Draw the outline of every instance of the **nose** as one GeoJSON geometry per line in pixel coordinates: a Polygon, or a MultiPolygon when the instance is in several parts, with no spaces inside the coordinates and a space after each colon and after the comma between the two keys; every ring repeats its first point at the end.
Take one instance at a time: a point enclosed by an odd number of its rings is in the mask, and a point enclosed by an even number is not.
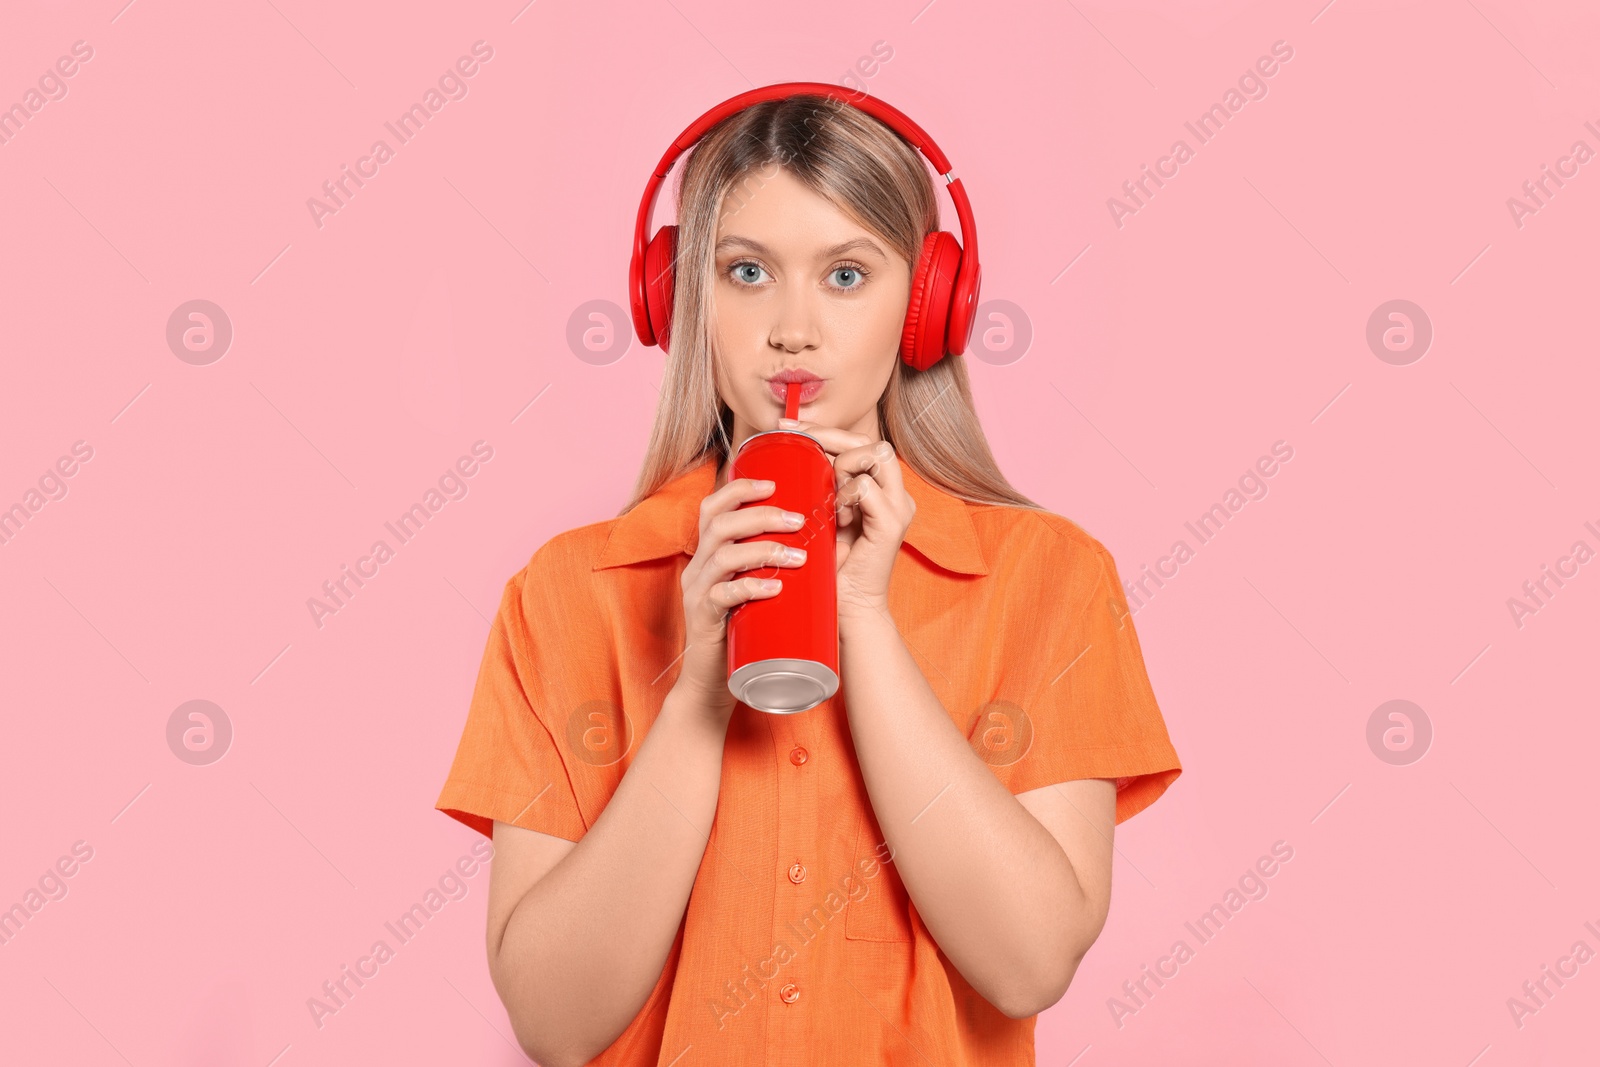
{"type": "Polygon", "coordinates": [[[816,347],[820,342],[820,321],[815,295],[806,291],[804,286],[786,286],[776,304],[776,317],[769,335],[770,344],[792,353],[816,347]]]}

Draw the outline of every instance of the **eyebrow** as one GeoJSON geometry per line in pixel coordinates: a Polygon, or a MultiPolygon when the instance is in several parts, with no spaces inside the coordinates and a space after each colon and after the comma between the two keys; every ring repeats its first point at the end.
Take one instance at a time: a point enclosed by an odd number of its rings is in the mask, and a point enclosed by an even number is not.
{"type": "MultiPolygon", "coordinates": [[[[831,258],[853,250],[859,249],[872,252],[884,259],[890,258],[876,242],[864,237],[860,237],[823,249],[821,253],[822,258],[831,258]]],[[[770,251],[765,245],[753,239],[737,235],[729,235],[719,240],[714,250],[718,252],[733,248],[745,248],[758,254],[769,255],[770,251]]]]}

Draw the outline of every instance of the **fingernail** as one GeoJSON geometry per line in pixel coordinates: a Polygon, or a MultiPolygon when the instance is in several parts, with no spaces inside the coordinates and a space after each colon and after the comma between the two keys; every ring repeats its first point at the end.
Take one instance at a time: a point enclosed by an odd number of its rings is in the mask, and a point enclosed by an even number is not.
{"type": "Polygon", "coordinates": [[[775,482],[771,480],[754,480],[754,487],[761,490],[769,490],[775,488],[775,482]]]}
{"type": "Polygon", "coordinates": [[[802,549],[794,547],[787,547],[783,553],[785,561],[792,563],[800,563],[804,561],[806,557],[806,551],[802,549]]]}
{"type": "Polygon", "coordinates": [[[785,511],[783,515],[783,520],[787,525],[797,527],[804,522],[804,515],[800,513],[789,511],[785,511]]]}
{"type": "Polygon", "coordinates": [[[782,583],[778,580],[774,579],[764,579],[760,581],[761,587],[765,590],[775,590],[779,588],[782,583]]]}

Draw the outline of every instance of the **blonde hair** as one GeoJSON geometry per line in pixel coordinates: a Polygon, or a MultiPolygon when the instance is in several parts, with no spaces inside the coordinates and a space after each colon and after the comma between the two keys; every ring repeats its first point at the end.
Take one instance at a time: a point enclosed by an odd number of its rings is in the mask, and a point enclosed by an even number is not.
{"type": "MultiPolygon", "coordinates": [[[[719,121],[695,146],[677,178],[678,226],[670,347],[654,425],[638,480],[623,515],[668,482],[700,465],[714,451],[721,465],[730,454],[733,413],[716,391],[712,363],[714,344],[710,319],[716,227],[725,196],[744,197],[750,184],[781,168],[886,241],[914,270],[925,236],[939,228],[938,206],[928,169],[918,151],[889,127],[864,112],[827,97],[805,94],[753,104],[719,121]]],[[[974,408],[964,357],[947,355],[929,369],[919,372],[900,359],[878,404],[880,434],[919,476],[950,494],[967,501],[1045,510],[1013,488],[998,468],[974,408]]]]}

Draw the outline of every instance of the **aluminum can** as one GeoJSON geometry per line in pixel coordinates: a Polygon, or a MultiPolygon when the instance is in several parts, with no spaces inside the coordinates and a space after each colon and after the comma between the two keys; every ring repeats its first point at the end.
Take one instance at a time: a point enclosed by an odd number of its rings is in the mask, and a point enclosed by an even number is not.
{"type": "Polygon", "coordinates": [[[753,709],[776,714],[792,714],[812,708],[833,696],[839,688],[839,652],[836,575],[836,490],[834,465],[816,438],[797,430],[773,430],[752,435],[737,449],[728,477],[773,481],[775,489],[766,499],[744,503],[740,508],[771,505],[802,514],[806,519],[799,531],[765,531],[739,541],[769,540],[806,549],[807,557],[799,567],[768,566],[734,574],[733,579],[749,576],[780,579],[784,585],[775,596],[743,602],[730,612],[726,635],[729,689],[737,699],[753,709]]]}

